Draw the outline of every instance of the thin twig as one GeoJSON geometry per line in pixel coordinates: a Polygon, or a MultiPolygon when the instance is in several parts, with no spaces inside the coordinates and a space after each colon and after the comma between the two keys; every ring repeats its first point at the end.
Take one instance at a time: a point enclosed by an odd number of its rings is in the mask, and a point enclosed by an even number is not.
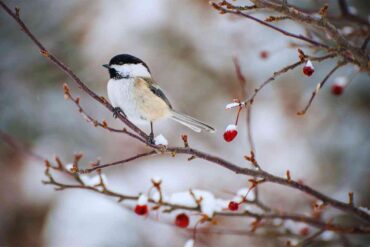
{"type": "MultiPolygon", "coordinates": [[[[241,102],[239,104],[247,107],[254,103],[255,98],[260,91],[266,86],[276,79],[278,76],[282,75],[291,70],[293,70],[299,66],[305,63],[305,61],[301,60],[299,61],[294,63],[287,66],[286,66],[278,71],[274,72],[272,76],[262,83],[255,90],[254,88],[254,92],[251,97],[241,102]]],[[[320,62],[331,58],[333,58],[337,55],[332,53],[324,56],[319,57],[315,57],[307,56],[307,60],[308,59],[312,61],[316,61],[320,62]]]]}
{"type": "Polygon", "coordinates": [[[140,158],[153,155],[158,153],[154,150],[150,151],[139,154],[133,156],[129,158],[113,162],[101,165],[98,165],[91,168],[80,170],[78,171],[81,173],[90,173],[99,169],[110,167],[123,164],[140,158]]]}
{"type": "Polygon", "coordinates": [[[318,237],[326,230],[324,229],[322,229],[318,231],[312,235],[307,238],[303,240],[299,246],[304,247],[309,245],[318,237]]]}
{"type": "Polygon", "coordinates": [[[292,6],[285,6],[279,3],[263,0],[251,0],[257,7],[261,7],[269,9],[278,12],[287,16],[296,21],[313,27],[320,30],[324,33],[329,35],[331,39],[335,41],[336,45],[335,50],[337,50],[346,61],[354,63],[361,67],[365,71],[369,71],[370,69],[368,66],[368,58],[359,47],[351,44],[340,32],[336,26],[335,26],[326,19],[318,16],[314,14],[309,14],[299,10],[292,6]]]}
{"type": "Polygon", "coordinates": [[[116,129],[108,126],[108,124],[104,121],[102,122],[98,121],[88,114],[81,105],[80,102],[80,98],[78,97],[75,98],[72,94],[72,93],[67,84],[64,84],[64,88],[65,92],[67,98],[73,102],[77,107],[80,114],[85,118],[87,122],[92,123],[95,127],[98,126],[103,128],[111,132],[122,133],[123,133],[129,136],[142,142],[145,142],[145,140],[139,136],[129,131],[125,128],[121,129],[116,129]],[[65,89],[68,88],[67,90],[65,89]]]}
{"type": "Polygon", "coordinates": [[[297,35],[277,27],[269,23],[252,16],[248,14],[244,13],[239,10],[231,10],[223,7],[213,2],[211,2],[212,5],[215,9],[223,11],[223,12],[232,14],[245,17],[261,24],[270,28],[287,36],[290,37],[304,41],[316,46],[324,48],[329,49],[329,46],[326,45],[317,41],[311,39],[302,35],[297,35]]]}
{"type": "MultiPolygon", "coordinates": [[[[245,99],[247,97],[246,90],[247,90],[246,85],[246,80],[241,70],[241,68],[239,60],[237,57],[233,57],[233,61],[235,69],[236,74],[239,82],[241,95],[241,99],[245,99]]],[[[247,109],[246,120],[247,136],[247,140],[249,145],[250,151],[256,154],[252,133],[251,122],[251,107],[250,107],[248,108],[247,109]]]]}

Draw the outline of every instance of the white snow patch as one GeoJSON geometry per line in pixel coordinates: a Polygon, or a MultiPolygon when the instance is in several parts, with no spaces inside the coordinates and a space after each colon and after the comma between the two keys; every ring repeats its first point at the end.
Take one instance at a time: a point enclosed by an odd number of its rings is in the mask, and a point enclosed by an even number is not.
{"type": "MultiPolygon", "coordinates": [[[[150,197],[153,201],[158,202],[160,202],[160,196],[161,196],[159,192],[157,191],[155,191],[155,193],[154,191],[150,197]]],[[[162,200],[165,201],[171,201],[168,199],[170,199],[169,197],[162,192],[162,200]]]]}
{"type": "Polygon", "coordinates": [[[370,214],[370,209],[366,207],[358,207],[358,208],[368,214],[370,214]]]}
{"type": "Polygon", "coordinates": [[[162,182],[162,178],[158,177],[154,177],[151,179],[153,183],[158,184],[160,184],[162,182]]]}
{"type": "Polygon", "coordinates": [[[168,144],[168,142],[166,138],[161,134],[159,134],[154,140],[156,145],[162,145],[167,146],[168,144]]]}
{"type": "Polygon", "coordinates": [[[212,217],[214,213],[220,206],[221,205],[217,205],[216,200],[214,196],[211,192],[200,190],[193,190],[194,198],[191,194],[190,191],[173,193],[170,197],[169,202],[173,204],[184,205],[182,206],[192,207],[196,207],[198,203],[194,200],[200,201],[198,200],[202,199],[200,202],[201,212],[209,217],[212,217]]]}
{"type": "Polygon", "coordinates": [[[148,201],[148,199],[146,195],[142,194],[141,194],[138,199],[137,201],[137,205],[142,205],[140,206],[144,205],[147,205],[148,201]]]}
{"type": "MultiPolygon", "coordinates": [[[[100,183],[100,179],[99,175],[91,176],[93,177],[86,175],[80,175],[80,179],[82,180],[85,185],[90,186],[95,186],[99,184],[100,183]]],[[[105,185],[108,185],[108,180],[105,174],[101,174],[101,176],[102,180],[105,185]]]]}
{"type": "Polygon", "coordinates": [[[348,82],[348,81],[347,77],[341,76],[336,78],[335,77],[335,81],[334,79],[335,84],[341,86],[345,86],[348,82]]]}
{"type": "Polygon", "coordinates": [[[328,241],[333,240],[333,239],[335,235],[332,231],[326,231],[321,234],[321,239],[322,239],[326,241],[328,241]]]}
{"type": "Polygon", "coordinates": [[[192,239],[188,239],[190,240],[187,240],[184,246],[185,247],[193,247],[194,245],[194,240],[192,239]]]}
{"type": "Polygon", "coordinates": [[[296,222],[291,220],[285,220],[283,226],[284,224],[284,228],[295,234],[300,234],[300,230],[303,228],[308,227],[308,225],[304,223],[300,222],[296,222]]]}
{"type": "Polygon", "coordinates": [[[297,239],[289,239],[291,245],[296,246],[300,243],[299,242],[297,239]]]}
{"type": "Polygon", "coordinates": [[[279,218],[275,218],[274,220],[273,218],[273,224],[276,226],[278,226],[282,224],[283,222],[283,220],[279,218]]]}
{"type": "Polygon", "coordinates": [[[218,212],[223,211],[221,210],[227,209],[230,202],[230,200],[225,200],[217,198],[216,200],[216,204],[215,211],[218,212]]]}
{"type": "Polygon", "coordinates": [[[237,107],[241,104],[240,103],[234,102],[232,103],[230,103],[226,105],[225,109],[230,109],[236,107],[237,107]]]}
{"type": "Polygon", "coordinates": [[[170,195],[169,202],[172,204],[176,204],[185,206],[190,207],[196,207],[197,205],[193,197],[188,190],[187,192],[177,192],[170,195]]]}
{"type": "Polygon", "coordinates": [[[65,168],[69,171],[71,171],[73,167],[73,164],[71,163],[69,163],[65,165],[65,168]]]}
{"type": "Polygon", "coordinates": [[[353,28],[349,26],[346,26],[341,29],[341,33],[344,35],[348,35],[352,33],[353,32],[353,28]]]}
{"type": "Polygon", "coordinates": [[[153,201],[158,202],[160,201],[160,193],[157,191],[155,191],[150,197],[153,201]]]}
{"type": "Polygon", "coordinates": [[[229,124],[226,128],[225,132],[226,131],[237,130],[237,126],[233,124],[229,124]]]}
{"type": "Polygon", "coordinates": [[[314,67],[311,61],[312,60],[307,60],[307,63],[306,61],[305,67],[309,67],[313,69],[314,69],[314,67]]]}
{"type": "Polygon", "coordinates": [[[319,200],[315,202],[316,206],[318,206],[319,207],[324,205],[324,202],[320,200],[319,200]]]}

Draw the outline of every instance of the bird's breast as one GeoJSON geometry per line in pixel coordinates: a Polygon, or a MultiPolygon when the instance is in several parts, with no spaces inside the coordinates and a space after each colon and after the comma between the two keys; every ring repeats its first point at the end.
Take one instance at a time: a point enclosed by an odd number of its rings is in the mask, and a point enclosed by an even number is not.
{"type": "Polygon", "coordinates": [[[136,102],[135,102],[133,90],[134,90],[134,80],[130,78],[128,79],[123,79],[117,80],[113,79],[109,80],[107,87],[108,97],[111,103],[115,107],[120,107],[128,117],[129,119],[134,121],[143,120],[139,112],[138,111],[136,102]]]}
{"type": "Polygon", "coordinates": [[[133,78],[124,79],[116,80],[112,79],[108,82],[107,89],[108,93],[108,97],[111,103],[115,107],[120,107],[128,117],[131,121],[137,122],[145,120],[150,121],[154,121],[158,119],[167,117],[170,113],[170,109],[163,100],[154,94],[145,84],[138,81],[133,78]]]}

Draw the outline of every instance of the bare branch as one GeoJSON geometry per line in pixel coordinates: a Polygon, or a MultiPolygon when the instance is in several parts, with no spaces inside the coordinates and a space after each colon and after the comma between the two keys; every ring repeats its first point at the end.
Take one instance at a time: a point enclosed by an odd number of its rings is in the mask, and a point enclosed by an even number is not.
{"type": "Polygon", "coordinates": [[[326,33],[335,41],[337,45],[336,49],[341,52],[342,57],[348,61],[348,51],[354,58],[354,62],[364,70],[369,71],[367,55],[362,52],[360,48],[355,47],[348,42],[333,24],[328,21],[311,14],[306,13],[297,9],[292,6],[287,7],[280,4],[264,0],[251,0],[256,6],[270,9],[283,14],[290,17],[290,18],[302,23],[307,24],[320,30],[326,33]]]}
{"type": "Polygon", "coordinates": [[[158,153],[154,150],[147,152],[135,155],[135,156],[125,159],[101,165],[98,165],[91,168],[80,170],[77,172],[82,173],[90,173],[97,170],[101,169],[118,165],[124,164],[137,159],[144,157],[153,155],[158,153]]]}
{"type": "Polygon", "coordinates": [[[227,9],[213,2],[211,2],[212,5],[215,9],[220,10],[223,12],[232,14],[245,17],[261,24],[270,28],[287,36],[290,37],[304,41],[316,46],[322,47],[327,49],[330,48],[326,45],[322,43],[313,40],[309,38],[302,35],[297,35],[290,32],[284,30],[268,23],[268,22],[261,20],[248,14],[244,13],[239,10],[233,10],[227,9]]]}
{"type": "Polygon", "coordinates": [[[318,231],[309,237],[303,240],[299,246],[300,246],[304,247],[309,245],[318,237],[326,230],[324,229],[322,229],[318,231]]]}
{"type": "Polygon", "coordinates": [[[139,136],[129,131],[125,128],[121,129],[117,129],[109,127],[106,121],[101,122],[95,119],[88,114],[86,112],[80,104],[80,98],[78,97],[74,98],[67,84],[64,84],[64,88],[65,98],[71,100],[77,107],[80,114],[84,117],[87,122],[91,123],[96,127],[98,126],[103,128],[111,132],[121,133],[126,134],[129,136],[142,142],[146,142],[146,140],[145,140],[139,136]]]}
{"type": "MultiPolygon", "coordinates": [[[[273,10],[298,22],[306,24],[323,31],[324,34],[328,34],[336,43],[336,47],[330,47],[327,45],[309,38],[305,36],[293,34],[256,18],[231,7],[227,8],[212,2],[212,6],[223,13],[228,13],[244,17],[255,21],[263,25],[273,29],[287,36],[304,41],[320,48],[324,48],[330,51],[336,50],[347,62],[355,63],[365,71],[369,71],[368,62],[368,58],[359,47],[354,46],[340,33],[336,27],[325,18],[316,16],[313,14],[306,13],[292,6],[264,0],[250,0],[259,8],[273,10]]],[[[227,6],[234,6],[230,4],[227,6]]]]}
{"type": "MultiPolygon", "coordinates": [[[[255,98],[260,91],[267,85],[273,81],[279,76],[289,71],[294,69],[300,65],[304,64],[306,60],[301,60],[299,61],[294,63],[287,66],[283,68],[278,71],[274,72],[272,76],[262,83],[259,87],[254,90],[254,92],[250,98],[240,102],[240,105],[246,106],[247,107],[253,104],[255,98]]],[[[316,61],[320,62],[330,58],[333,58],[337,55],[333,54],[329,54],[321,57],[315,57],[307,56],[306,59],[308,59],[312,61],[316,61]]]]}

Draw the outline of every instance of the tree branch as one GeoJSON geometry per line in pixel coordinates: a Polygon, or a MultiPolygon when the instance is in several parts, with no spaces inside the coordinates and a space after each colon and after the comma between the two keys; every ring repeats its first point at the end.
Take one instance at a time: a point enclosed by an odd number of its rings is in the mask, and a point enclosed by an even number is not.
{"type": "Polygon", "coordinates": [[[251,19],[259,23],[275,30],[287,36],[307,42],[317,47],[328,49],[329,51],[336,50],[346,61],[351,62],[361,67],[365,71],[370,72],[370,68],[368,65],[369,60],[360,47],[356,47],[351,44],[346,39],[338,30],[337,28],[324,17],[306,13],[290,5],[288,6],[278,3],[262,0],[250,0],[259,8],[272,10],[284,15],[298,22],[306,24],[323,31],[324,34],[328,34],[336,43],[336,47],[330,47],[325,44],[315,41],[302,35],[296,35],[276,27],[238,10],[234,10],[233,7],[236,7],[226,1],[221,2],[219,5],[212,2],[212,6],[223,13],[229,13],[251,19]],[[226,4],[228,8],[221,7],[226,4]]]}
{"type": "MultiPolygon", "coordinates": [[[[78,87],[84,91],[94,99],[106,107],[110,111],[113,113],[113,108],[111,104],[103,97],[99,96],[96,94],[84,84],[70,68],[62,62],[55,56],[48,51],[41,43],[32,33],[21,19],[19,15],[19,9],[13,13],[10,9],[2,0],[0,0],[0,5],[8,15],[12,17],[17,23],[21,28],[21,29],[33,42],[39,49],[41,54],[46,58],[50,60],[66,74],[76,83],[78,87]]],[[[120,114],[119,113],[118,118],[130,128],[137,133],[144,139],[148,139],[148,137],[145,132],[144,132],[125,117],[120,114]]]]}
{"type": "MultiPolygon", "coordinates": [[[[350,204],[341,202],[324,195],[308,186],[297,182],[293,180],[275,176],[263,170],[254,170],[240,167],[219,157],[205,153],[196,149],[185,147],[169,147],[165,149],[161,146],[146,143],[147,135],[139,128],[123,116],[119,115],[120,120],[141,137],[137,139],[156,150],[147,153],[135,156],[131,158],[107,164],[105,168],[119,163],[124,163],[134,159],[154,154],[157,151],[169,153],[173,156],[177,154],[184,154],[193,156],[210,162],[216,164],[236,173],[260,178],[264,179],[264,182],[269,182],[289,187],[306,193],[322,201],[326,204],[359,217],[365,221],[370,222],[370,215],[364,211],[350,204]]],[[[73,73],[71,69],[50,53],[45,48],[35,37],[29,30],[19,16],[19,11],[13,12],[0,0],[1,7],[15,20],[25,33],[36,45],[40,50],[41,54],[50,60],[73,80],[81,89],[112,112],[113,108],[104,98],[97,95],[90,89],[73,73]]],[[[329,225],[329,229],[335,231],[340,231],[348,233],[353,233],[370,232],[370,228],[360,226],[345,228],[338,226],[333,227],[329,225]]],[[[273,80],[277,75],[294,68],[303,63],[301,61],[276,72],[274,75],[261,85],[260,89],[273,80]]],[[[292,219],[298,221],[307,220],[300,216],[288,216],[292,219]]],[[[286,215],[272,215],[264,216],[270,218],[278,217],[288,219],[286,215]]],[[[250,104],[258,91],[258,89],[249,101],[250,104]]],[[[328,55],[324,58],[317,59],[326,59],[334,55],[328,55]]],[[[253,215],[256,217],[263,217],[260,215],[253,215]]],[[[81,188],[73,186],[69,188],[81,188]]],[[[311,224],[319,224],[312,221],[311,224]]],[[[56,184],[58,187],[62,184],[56,184]]],[[[319,42],[317,45],[321,46],[319,42]]]]}
{"type": "MultiPolygon", "coordinates": [[[[244,17],[250,19],[254,21],[270,28],[276,31],[281,33],[286,36],[290,37],[309,43],[315,46],[316,46],[328,49],[330,47],[329,46],[304,36],[305,35],[297,35],[277,27],[250,15],[242,12],[239,10],[231,10],[223,7],[213,2],[211,2],[211,4],[214,8],[223,12],[224,13],[228,13],[244,17]]],[[[232,7],[236,8],[238,7],[232,5],[228,3],[229,6],[234,6],[232,7]]],[[[226,2],[225,0],[223,3],[226,2]]]]}

